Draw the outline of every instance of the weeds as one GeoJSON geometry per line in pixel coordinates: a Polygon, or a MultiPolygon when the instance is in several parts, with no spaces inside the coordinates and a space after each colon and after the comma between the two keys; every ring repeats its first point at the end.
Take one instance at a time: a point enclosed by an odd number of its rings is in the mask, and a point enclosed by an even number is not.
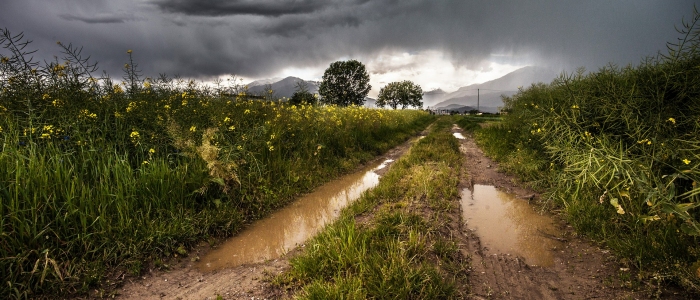
{"type": "Polygon", "coordinates": [[[465,269],[452,266],[461,263],[455,244],[443,238],[439,233],[443,225],[439,215],[452,206],[456,196],[460,157],[457,141],[448,131],[452,123],[447,119],[443,119],[433,126],[433,131],[426,137],[416,142],[407,155],[396,162],[380,181],[379,185],[366,193],[357,201],[343,211],[339,220],[329,226],[308,243],[302,255],[292,260],[292,270],[278,278],[278,282],[303,286],[300,299],[443,299],[458,298],[454,277],[465,269]],[[374,214],[370,221],[357,224],[355,216],[368,213],[374,214]]]}
{"type": "Polygon", "coordinates": [[[240,229],[242,224],[258,218],[328,179],[353,169],[359,164],[403,141],[433,120],[428,114],[417,111],[396,112],[353,107],[291,105],[278,101],[260,101],[248,94],[245,87],[235,84],[213,88],[176,78],[143,78],[130,49],[122,83],[115,82],[107,75],[95,77],[96,64],[81,56],[79,48],[59,43],[64,58],[42,63],[32,61],[30,43],[6,30],[1,30],[0,41],[6,52],[0,52],[0,168],[0,269],[0,294],[4,298],[23,298],[47,293],[60,295],[86,291],[100,281],[110,268],[124,268],[134,275],[140,273],[143,267],[164,257],[183,256],[198,241],[228,236],[240,229]]]}
{"type": "Polygon", "coordinates": [[[502,162],[502,166],[541,189],[547,190],[546,198],[564,209],[568,219],[579,231],[603,241],[620,255],[634,263],[646,277],[669,279],[697,292],[700,279],[698,240],[700,233],[699,197],[700,165],[700,147],[697,138],[700,134],[700,77],[698,49],[700,15],[696,10],[693,19],[685,23],[678,43],[669,43],[669,54],[644,59],[637,67],[610,65],[587,74],[582,69],[573,74],[564,74],[549,84],[535,84],[504,100],[506,115],[501,124],[477,131],[476,138],[489,155],[502,162]]]}

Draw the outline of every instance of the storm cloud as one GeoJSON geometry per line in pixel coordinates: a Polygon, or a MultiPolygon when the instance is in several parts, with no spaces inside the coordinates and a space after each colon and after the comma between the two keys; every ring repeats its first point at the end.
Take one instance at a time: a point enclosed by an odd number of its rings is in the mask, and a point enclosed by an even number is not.
{"type": "Polygon", "coordinates": [[[78,16],[70,14],[60,14],[59,17],[65,20],[71,21],[75,20],[76,21],[81,21],[88,24],[105,23],[123,23],[127,21],[133,20],[134,18],[128,16],[108,15],[86,16],[78,16]]]}
{"type": "Polygon", "coordinates": [[[283,70],[302,70],[321,72],[334,60],[355,59],[367,63],[371,74],[401,73],[410,76],[425,67],[419,58],[426,57],[447,61],[455,69],[489,72],[495,64],[515,66],[535,65],[571,72],[580,67],[595,70],[611,62],[619,65],[636,64],[644,58],[665,50],[666,43],[680,37],[673,27],[691,18],[695,1],[684,0],[672,1],[637,0],[603,1],[529,1],[507,0],[503,1],[359,0],[260,0],[116,0],[106,1],[84,0],[5,0],[0,15],[0,25],[14,33],[24,32],[38,51],[35,58],[50,60],[59,51],[54,42],[59,41],[85,47],[84,52],[100,63],[101,68],[116,77],[121,77],[121,68],[128,58],[126,51],[130,49],[145,75],[154,76],[159,73],[204,79],[230,74],[253,78],[273,77],[283,70]],[[403,63],[390,60],[408,57],[403,63]]]}

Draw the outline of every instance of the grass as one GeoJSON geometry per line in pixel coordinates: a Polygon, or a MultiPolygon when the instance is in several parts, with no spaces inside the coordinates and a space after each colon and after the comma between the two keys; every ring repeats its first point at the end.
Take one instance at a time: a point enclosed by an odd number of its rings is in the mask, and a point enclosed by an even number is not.
{"type": "Polygon", "coordinates": [[[14,36],[2,29],[0,40],[7,52],[0,54],[0,171],[0,270],[0,298],[17,298],[84,293],[96,286],[110,270],[122,269],[137,275],[147,266],[166,257],[183,256],[199,241],[230,236],[246,224],[289,202],[295,196],[350,170],[407,139],[430,124],[435,118],[421,111],[391,111],[352,107],[289,105],[281,101],[248,94],[245,87],[234,83],[209,87],[194,82],[168,78],[142,78],[131,51],[127,51],[123,82],[115,82],[107,76],[93,77],[94,65],[82,57],[78,48],[61,44],[63,59],[41,64],[32,62],[22,36],[14,36]]]}
{"type": "Polygon", "coordinates": [[[449,118],[442,118],[432,127],[432,131],[424,138],[416,142],[405,156],[394,163],[390,170],[380,180],[378,186],[368,192],[341,213],[340,219],[330,225],[309,242],[301,255],[293,259],[291,270],[276,279],[277,284],[287,284],[300,289],[297,295],[300,299],[453,299],[460,297],[457,283],[465,277],[463,261],[448,233],[446,214],[456,205],[457,189],[461,159],[457,141],[449,132],[452,123],[449,118]]]}
{"type": "Polygon", "coordinates": [[[474,136],[487,154],[500,162],[501,166],[544,191],[549,203],[563,210],[568,221],[580,232],[604,243],[640,271],[640,278],[677,283],[694,292],[700,292],[700,212],[697,208],[700,204],[700,145],[696,139],[700,134],[700,72],[696,66],[700,60],[697,50],[700,45],[700,32],[697,27],[700,16],[696,11],[692,20],[684,24],[678,44],[669,44],[669,53],[644,59],[638,66],[619,67],[611,65],[589,73],[580,70],[574,74],[561,76],[549,84],[535,84],[504,100],[507,113],[500,124],[477,130],[474,136]]]}

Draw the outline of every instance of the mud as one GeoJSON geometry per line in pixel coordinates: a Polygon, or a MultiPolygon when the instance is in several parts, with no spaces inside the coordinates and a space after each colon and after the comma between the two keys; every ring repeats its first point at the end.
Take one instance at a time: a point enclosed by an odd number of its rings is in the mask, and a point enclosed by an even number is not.
{"type": "Polygon", "coordinates": [[[313,236],[328,223],[334,220],[339,216],[340,210],[361,196],[363,192],[377,185],[379,181],[379,175],[374,171],[381,170],[394,160],[388,159],[382,162],[376,161],[359,171],[328,183],[318,188],[311,193],[303,196],[289,205],[256,222],[239,234],[225,242],[221,246],[204,256],[196,266],[203,272],[208,272],[250,263],[257,263],[272,259],[276,259],[300,245],[313,236]]]}
{"type": "MultiPolygon", "coordinates": [[[[552,228],[537,231],[541,236],[529,234],[531,238],[545,238],[555,242],[541,250],[551,255],[551,265],[528,257],[527,252],[504,250],[481,237],[474,220],[469,223],[469,216],[464,217],[458,205],[444,219],[449,225],[449,233],[459,245],[460,256],[468,258],[466,279],[469,283],[458,286],[460,298],[469,299],[648,299],[657,296],[662,299],[686,299],[670,290],[660,291],[651,286],[642,286],[632,290],[630,278],[637,276],[634,270],[614,256],[608,250],[578,236],[570,226],[556,216],[548,216],[552,228]]],[[[224,299],[274,299],[291,298],[286,293],[272,288],[266,280],[289,269],[289,259],[304,248],[304,243],[278,258],[203,273],[195,267],[197,258],[213,251],[206,244],[192,252],[189,257],[170,262],[170,269],[165,271],[152,270],[138,278],[119,279],[116,291],[122,299],[215,299],[218,294],[224,299]]],[[[464,156],[463,177],[459,188],[478,194],[482,186],[494,186],[495,190],[514,196],[505,203],[517,203],[518,207],[534,205],[538,202],[539,194],[526,188],[511,177],[498,171],[498,165],[486,157],[477,146],[471,136],[455,126],[451,131],[461,134],[460,149],[464,156]]],[[[412,144],[407,142],[376,162],[399,158],[412,144]]],[[[535,215],[528,215],[512,220],[518,223],[535,215]]],[[[380,176],[389,168],[385,167],[376,171],[380,176]]],[[[506,229],[495,231],[503,233],[506,229]]]]}
{"type": "MultiPolygon", "coordinates": [[[[663,299],[686,299],[676,290],[660,290],[653,286],[638,286],[633,289],[632,279],[637,275],[631,267],[623,263],[606,249],[577,235],[573,228],[556,216],[549,216],[555,235],[544,232],[543,237],[555,240],[558,244],[543,247],[551,255],[552,263],[546,266],[515,251],[503,251],[494,247],[488,239],[483,239],[477,233],[478,229],[468,222],[453,236],[460,240],[460,251],[470,257],[469,284],[471,289],[467,298],[472,299],[649,299],[657,297],[663,299]]],[[[462,188],[472,191],[480,185],[494,186],[497,190],[514,196],[511,202],[520,200],[519,207],[534,205],[539,199],[539,194],[526,188],[511,176],[499,171],[497,163],[486,157],[476,144],[470,134],[465,133],[455,125],[451,131],[460,133],[466,138],[460,141],[460,150],[464,155],[462,188]]]]}
{"type": "MultiPolygon", "coordinates": [[[[240,234],[231,239],[235,246],[235,239],[247,239],[252,245],[239,244],[248,249],[239,251],[249,258],[243,260],[231,259],[238,250],[225,244],[211,248],[205,243],[190,253],[189,257],[181,257],[167,262],[168,268],[164,270],[151,269],[141,276],[131,278],[120,275],[112,279],[116,287],[113,293],[120,299],[216,299],[218,295],[225,299],[273,299],[288,298],[284,291],[271,288],[269,279],[289,269],[289,260],[305,247],[304,239],[287,239],[283,236],[308,235],[315,231],[309,229],[311,223],[326,222],[333,218],[342,205],[338,202],[349,201],[360,194],[359,190],[374,183],[385,173],[392,163],[404,154],[414,142],[423,137],[424,133],[417,137],[395,148],[361,168],[355,173],[332,182],[319,188],[313,193],[301,197],[304,198],[317,198],[319,192],[335,199],[327,202],[335,204],[327,205],[321,214],[305,214],[308,218],[296,226],[289,222],[300,219],[293,213],[281,213],[292,217],[280,221],[276,220],[269,223],[286,224],[287,233],[279,234],[285,230],[271,228],[264,225],[252,225],[240,234]],[[255,235],[244,237],[247,229],[264,231],[266,235],[278,236],[275,246],[256,241],[255,235]],[[301,227],[305,227],[301,233],[293,233],[301,227]],[[346,188],[341,188],[343,181],[346,188]]],[[[281,210],[302,211],[318,204],[317,200],[310,200],[308,205],[295,203],[281,210]]],[[[269,219],[282,218],[272,215],[269,219]]]]}
{"type": "Polygon", "coordinates": [[[486,254],[510,254],[523,257],[524,261],[530,265],[553,266],[554,262],[553,252],[562,247],[563,238],[559,237],[559,233],[551,217],[537,213],[526,201],[522,201],[507,193],[499,191],[493,186],[475,184],[472,189],[467,188],[463,189],[461,199],[462,216],[465,226],[474,232],[480,240],[486,254]]]}

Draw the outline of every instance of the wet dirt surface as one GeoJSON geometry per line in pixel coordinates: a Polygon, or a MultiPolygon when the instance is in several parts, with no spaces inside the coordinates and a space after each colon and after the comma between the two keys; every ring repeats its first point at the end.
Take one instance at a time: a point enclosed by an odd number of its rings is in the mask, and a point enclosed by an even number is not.
{"type": "Polygon", "coordinates": [[[473,231],[479,238],[484,249],[487,254],[510,254],[523,257],[526,264],[550,267],[554,265],[554,257],[553,252],[562,247],[562,240],[551,217],[538,214],[527,202],[516,198],[509,194],[498,190],[493,186],[475,184],[472,189],[467,188],[463,189],[461,195],[462,218],[466,227],[473,231]]]}
{"type": "Polygon", "coordinates": [[[224,299],[276,299],[285,298],[284,292],[271,288],[268,279],[283,272],[289,268],[289,261],[304,245],[305,238],[297,238],[301,236],[311,237],[317,230],[311,228],[332,220],[342,206],[346,205],[361,194],[361,190],[376,185],[378,178],[384,174],[393,162],[403,155],[413,143],[422,137],[424,133],[395,148],[361,168],[356,172],[318,188],[314,192],[301,197],[308,203],[294,202],[262,221],[263,225],[255,223],[231,239],[233,245],[242,246],[242,250],[224,243],[217,247],[210,247],[204,243],[187,257],[167,262],[171,267],[167,270],[150,270],[140,277],[120,279],[115,291],[119,299],[216,299],[219,295],[224,299]],[[256,235],[245,236],[248,230],[262,230],[265,234],[275,238],[259,240],[256,235]],[[249,259],[240,260],[232,255],[245,256],[249,259]],[[317,207],[312,210],[310,206],[325,206],[321,210],[317,207]],[[274,224],[282,224],[282,229],[276,228],[274,224]],[[309,212],[298,213],[306,210],[313,211],[309,212]],[[328,202],[322,205],[318,202],[328,202]]]}
{"type": "Polygon", "coordinates": [[[334,220],[339,216],[340,210],[361,196],[363,192],[377,185],[379,181],[379,176],[376,171],[384,168],[394,160],[386,160],[382,162],[375,161],[360,171],[345,176],[327,183],[267,217],[254,223],[248,228],[206,255],[196,265],[201,271],[206,272],[243,265],[249,263],[257,263],[272,259],[276,259],[300,245],[314,235],[328,223],[334,220]]]}
{"type": "MultiPolygon", "coordinates": [[[[468,299],[650,299],[656,291],[652,286],[642,286],[634,290],[629,288],[630,280],[637,275],[607,250],[579,237],[570,226],[556,216],[550,218],[553,232],[543,232],[539,238],[553,239],[555,243],[543,247],[551,258],[551,264],[538,263],[527,255],[494,247],[491,240],[480,236],[478,224],[471,224],[467,215],[467,223],[455,237],[461,241],[460,250],[465,255],[470,257],[469,284],[471,288],[468,299]]],[[[476,144],[470,134],[465,133],[455,125],[451,131],[464,135],[465,139],[460,139],[460,150],[464,156],[462,188],[470,192],[480,189],[484,186],[493,186],[497,190],[511,195],[510,202],[520,201],[517,207],[529,206],[537,201],[539,196],[536,192],[525,188],[512,177],[498,171],[497,164],[485,156],[476,144]]],[[[657,295],[662,299],[687,299],[671,291],[663,291],[657,295]]],[[[511,218],[508,222],[522,222],[522,218],[533,218],[528,212],[528,216],[511,218]]],[[[501,235],[506,238],[505,229],[499,229],[501,235]]]]}
{"type": "MultiPolygon", "coordinates": [[[[551,258],[551,266],[528,258],[527,253],[504,251],[479,236],[477,232],[480,228],[463,222],[468,219],[458,205],[444,218],[450,228],[448,233],[458,243],[461,256],[469,260],[465,265],[468,283],[457,286],[462,299],[650,299],[654,288],[646,286],[633,290],[628,287],[630,277],[634,279],[635,273],[607,250],[577,236],[573,229],[556,216],[551,218],[552,231],[540,230],[538,238],[550,239],[553,243],[549,246],[544,246],[551,258]]],[[[234,267],[228,267],[210,272],[203,272],[197,268],[193,257],[205,257],[214,250],[205,245],[191,252],[189,257],[170,262],[170,269],[166,271],[149,271],[141,277],[122,279],[116,291],[121,299],[216,299],[218,294],[224,299],[281,299],[290,297],[285,292],[271,288],[266,279],[281,273],[289,268],[289,259],[298,253],[303,244],[278,258],[256,263],[247,263],[234,267]]],[[[465,138],[460,140],[460,151],[464,154],[463,175],[459,189],[476,194],[479,199],[486,188],[486,194],[496,191],[514,196],[503,202],[529,206],[538,200],[539,195],[498,170],[497,164],[484,156],[470,135],[456,127],[452,130],[465,138]],[[485,186],[494,186],[492,190],[485,186]]],[[[375,163],[399,158],[412,144],[407,142],[375,161],[375,163]]],[[[665,291],[659,295],[661,299],[688,299],[672,292],[665,291]]],[[[524,218],[532,218],[533,214],[513,219],[517,223],[524,218]]],[[[388,167],[374,171],[381,177],[388,167]]],[[[471,202],[476,197],[470,194],[471,202]]]]}

